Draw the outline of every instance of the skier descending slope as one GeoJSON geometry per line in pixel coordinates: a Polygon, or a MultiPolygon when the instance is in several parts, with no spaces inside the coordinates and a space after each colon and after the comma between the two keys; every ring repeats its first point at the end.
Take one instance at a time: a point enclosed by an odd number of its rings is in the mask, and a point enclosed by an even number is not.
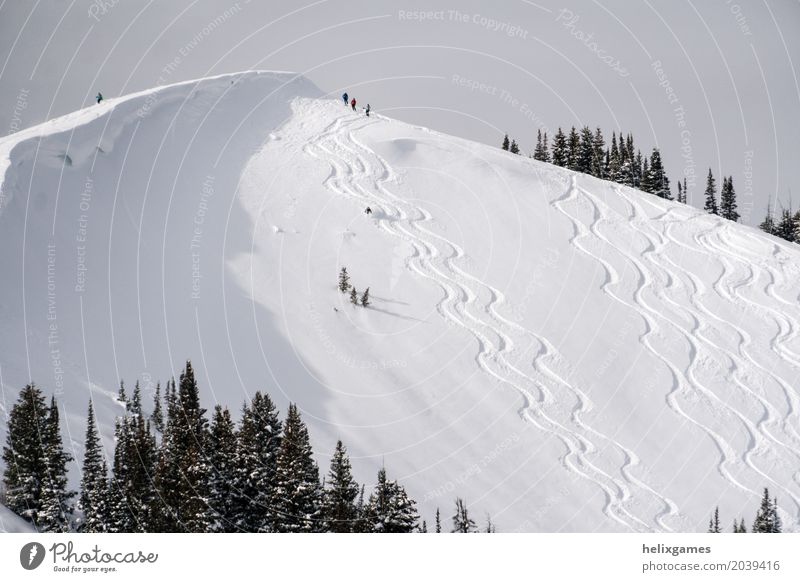
{"type": "Polygon", "coordinates": [[[345,106],[349,105],[348,104],[348,93],[346,92],[344,92],[342,96],[343,101],[345,106]]]}
{"type": "Polygon", "coordinates": [[[365,112],[366,112],[366,116],[369,117],[371,108],[370,105],[371,104],[367,104],[365,112]]]}
{"type": "Polygon", "coordinates": [[[354,97],[351,102],[352,110],[355,111],[356,109],[356,100],[354,97]]]}
{"type": "Polygon", "coordinates": [[[100,92],[99,91],[96,97],[96,100],[98,104],[104,99],[102,93],[100,92]]]}

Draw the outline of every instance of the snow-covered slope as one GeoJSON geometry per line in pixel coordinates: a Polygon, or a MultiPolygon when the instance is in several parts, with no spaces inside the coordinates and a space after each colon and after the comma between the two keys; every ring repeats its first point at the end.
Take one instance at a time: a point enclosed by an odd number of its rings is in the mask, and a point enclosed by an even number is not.
{"type": "Polygon", "coordinates": [[[501,531],[702,531],[714,505],[728,521],[743,514],[749,522],[764,485],[778,496],[786,529],[800,529],[800,398],[796,385],[800,359],[797,248],[752,230],[652,196],[484,146],[349,109],[293,74],[245,73],[162,88],[99,105],[0,141],[0,153],[7,157],[0,217],[0,373],[6,410],[29,377],[60,396],[72,445],[79,459],[88,398],[92,393],[110,446],[117,379],[140,380],[147,394],[191,358],[200,374],[206,406],[220,402],[235,409],[258,388],[301,406],[319,452],[331,451],[337,437],[348,444],[359,479],[369,482],[382,462],[405,483],[429,520],[438,505],[448,516],[454,496],[463,496],[475,513],[489,512],[501,531]],[[337,270],[344,264],[359,292],[369,285],[373,305],[355,308],[336,288],[337,270]]]}

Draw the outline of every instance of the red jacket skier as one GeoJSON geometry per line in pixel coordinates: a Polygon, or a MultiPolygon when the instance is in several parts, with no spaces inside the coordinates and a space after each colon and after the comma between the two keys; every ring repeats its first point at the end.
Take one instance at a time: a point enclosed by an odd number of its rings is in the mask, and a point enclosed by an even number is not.
{"type": "Polygon", "coordinates": [[[356,109],[356,100],[354,97],[351,102],[351,105],[354,112],[356,109]]]}

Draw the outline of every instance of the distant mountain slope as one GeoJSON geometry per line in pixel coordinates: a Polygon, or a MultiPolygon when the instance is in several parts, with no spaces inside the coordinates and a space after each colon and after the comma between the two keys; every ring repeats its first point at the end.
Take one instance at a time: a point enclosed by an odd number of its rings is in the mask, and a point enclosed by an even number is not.
{"type": "Polygon", "coordinates": [[[464,496],[475,514],[490,512],[500,531],[701,531],[716,504],[727,520],[744,515],[749,522],[764,485],[778,496],[787,530],[800,528],[800,398],[796,385],[800,363],[799,254],[795,246],[676,203],[485,146],[347,108],[293,74],[245,73],[162,88],[88,109],[0,141],[7,158],[0,215],[0,322],[0,369],[6,410],[28,378],[61,395],[73,450],[80,459],[87,400],[92,393],[110,447],[116,404],[117,379],[140,380],[147,394],[191,357],[201,377],[206,407],[219,402],[235,409],[258,388],[272,393],[284,411],[289,400],[299,403],[319,451],[331,451],[337,437],[349,445],[358,478],[370,484],[382,462],[405,483],[429,520],[438,505],[448,517],[454,496],[464,496]],[[371,307],[354,307],[336,288],[337,271],[345,264],[359,293],[370,286],[371,307]]]}

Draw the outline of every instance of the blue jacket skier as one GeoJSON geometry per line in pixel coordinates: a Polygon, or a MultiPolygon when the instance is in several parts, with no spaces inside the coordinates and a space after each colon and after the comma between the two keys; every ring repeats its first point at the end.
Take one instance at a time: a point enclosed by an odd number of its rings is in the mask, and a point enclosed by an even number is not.
{"type": "Polygon", "coordinates": [[[96,100],[98,104],[104,99],[101,92],[98,92],[97,97],[96,95],[96,100]]]}
{"type": "Polygon", "coordinates": [[[346,91],[344,94],[343,92],[342,98],[345,105],[346,107],[348,104],[348,95],[346,91]]]}
{"type": "Polygon", "coordinates": [[[371,108],[369,103],[368,105],[367,103],[366,110],[366,116],[369,117],[371,108]]]}

